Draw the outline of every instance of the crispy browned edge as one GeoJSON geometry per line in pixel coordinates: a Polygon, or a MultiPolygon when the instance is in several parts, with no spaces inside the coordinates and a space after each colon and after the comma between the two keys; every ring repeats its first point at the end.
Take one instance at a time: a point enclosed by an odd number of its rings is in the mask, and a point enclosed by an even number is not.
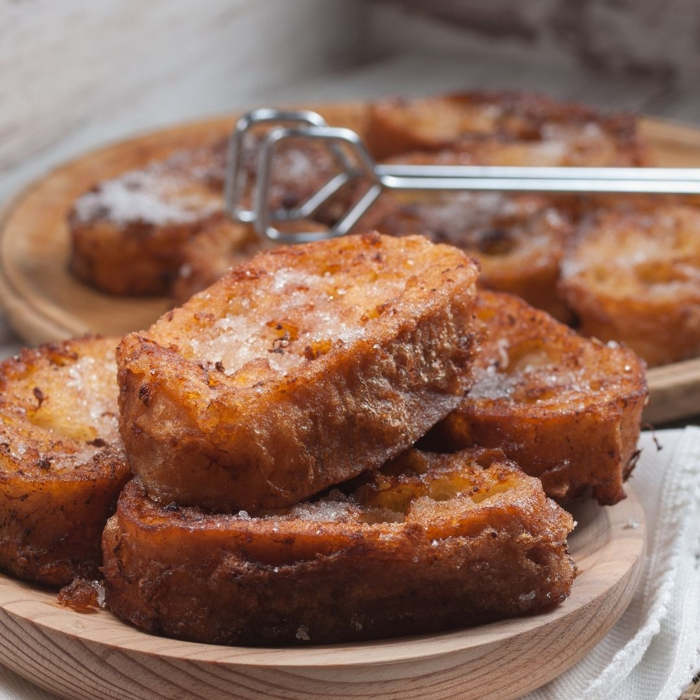
{"type": "Polygon", "coordinates": [[[475,297],[476,265],[460,251],[446,246],[434,246],[421,237],[397,239],[374,233],[277,249],[258,255],[248,263],[237,267],[205,292],[210,297],[245,294],[255,276],[282,266],[294,267],[356,261],[413,245],[415,255],[440,255],[437,263],[373,320],[372,336],[354,344],[351,349],[336,346],[323,355],[311,359],[284,377],[270,379],[266,386],[240,390],[227,385],[226,377],[183,359],[176,348],[168,347],[167,325],[175,315],[185,318],[198,303],[197,298],[164,316],[149,332],[127,334],[118,349],[121,429],[131,466],[154,498],[220,510],[284,507],[369,469],[375,469],[413,443],[460,402],[469,381],[462,369],[471,351],[470,321],[475,297]],[[151,339],[155,327],[158,340],[151,339]]]}
{"type": "MultiPolygon", "coordinates": [[[[72,471],[55,471],[27,462],[20,471],[8,470],[0,460],[0,568],[20,578],[52,586],[64,585],[76,577],[96,577],[101,563],[101,534],[108,517],[113,513],[118,495],[130,474],[121,445],[105,444],[87,463],[72,471]]],[[[68,362],[78,354],[89,354],[91,343],[101,339],[89,337],[65,342],[48,344],[35,349],[24,349],[16,356],[0,363],[0,394],[16,376],[53,357],[68,362]]]]}
{"type": "MultiPolygon", "coordinates": [[[[630,165],[643,165],[647,159],[646,150],[637,133],[635,116],[624,113],[604,115],[592,108],[575,102],[558,101],[543,94],[512,91],[500,91],[472,90],[433,96],[436,101],[434,109],[439,109],[439,101],[445,99],[456,102],[500,104],[510,110],[509,115],[514,121],[514,130],[505,125],[503,132],[489,135],[507,140],[519,138],[531,139],[536,136],[540,126],[548,121],[555,121],[564,123],[593,121],[613,137],[618,144],[621,153],[630,165]]],[[[467,146],[470,138],[480,139],[482,134],[466,134],[462,140],[435,133],[434,138],[426,138],[395,120],[393,115],[413,99],[393,96],[377,100],[369,105],[366,142],[375,158],[382,159],[410,151],[425,150],[438,150],[459,146],[461,140],[467,146]]]]}
{"type": "Polygon", "coordinates": [[[526,405],[505,400],[493,401],[466,397],[458,409],[436,426],[426,438],[425,444],[433,449],[459,449],[475,444],[500,448],[526,472],[540,478],[547,494],[561,501],[568,501],[592,487],[594,496],[601,504],[612,505],[625,497],[623,484],[636,463],[642,411],[648,396],[644,365],[633,352],[623,347],[611,348],[584,338],[546,314],[509,295],[482,291],[477,302],[477,317],[480,309],[489,309],[496,313],[485,327],[474,361],[474,365],[485,366],[499,359],[494,341],[508,336],[512,327],[527,327],[527,334],[567,354],[570,361],[579,361],[580,349],[586,346],[619,370],[627,364],[630,368],[626,391],[604,391],[585,397],[583,406],[564,405],[556,409],[534,403],[526,405]]]}
{"type": "MultiPolygon", "coordinates": [[[[326,643],[425,633],[548,610],[567,597],[574,577],[574,565],[566,550],[566,535],[574,527],[571,516],[546,498],[538,481],[524,475],[511,462],[491,458],[489,471],[496,481],[510,481],[511,488],[469,508],[423,497],[421,515],[396,527],[392,525],[275,518],[257,520],[205,514],[196,509],[159,506],[149,499],[138,479],[129,483],[121,495],[116,515],[108,522],[103,540],[108,607],[120,618],[148,632],[201,642],[229,644],[326,643]],[[449,517],[440,514],[445,505],[451,508],[449,517]]],[[[472,459],[467,455],[438,456],[437,460],[472,459]]]]}

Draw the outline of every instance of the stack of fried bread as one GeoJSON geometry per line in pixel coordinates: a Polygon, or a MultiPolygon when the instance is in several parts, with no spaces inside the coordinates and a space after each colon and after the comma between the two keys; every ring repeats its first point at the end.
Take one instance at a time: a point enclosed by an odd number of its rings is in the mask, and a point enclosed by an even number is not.
{"type": "Polygon", "coordinates": [[[643,364],[630,350],[583,339],[546,314],[505,293],[477,292],[478,265],[461,250],[416,236],[393,237],[370,233],[262,252],[145,329],[118,339],[81,339],[28,351],[0,365],[0,567],[25,579],[55,586],[103,574],[107,607],[121,619],[150,632],[195,641],[234,644],[335,642],[431,632],[549,610],[568,596],[576,571],[566,547],[574,519],[559,505],[590,492],[603,505],[624,499],[623,482],[632,469],[646,389],[643,364]]]}

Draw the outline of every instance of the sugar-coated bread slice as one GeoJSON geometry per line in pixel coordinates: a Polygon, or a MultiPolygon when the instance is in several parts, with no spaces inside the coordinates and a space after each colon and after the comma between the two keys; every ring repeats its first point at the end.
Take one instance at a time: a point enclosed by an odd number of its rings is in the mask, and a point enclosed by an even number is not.
{"type": "Polygon", "coordinates": [[[106,521],[113,511],[119,493],[130,474],[118,431],[116,367],[114,353],[118,339],[85,338],[26,350],[0,364],[0,568],[22,578],[50,585],[64,585],[76,576],[96,577],[101,563],[100,538],[106,521]]]}
{"type": "MultiPolygon", "coordinates": [[[[541,142],[551,154],[549,159],[556,155],[560,165],[641,165],[645,158],[644,149],[637,135],[635,118],[625,114],[603,115],[590,108],[577,104],[557,101],[542,95],[530,93],[473,91],[422,98],[383,98],[372,104],[369,111],[367,141],[375,157],[383,158],[416,150],[438,150],[446,148],[463,150],[480,149],[479,140],[511,142],[515,148],[514,154],[528,152],[528,143],[541,142]]],[[[529,164],[555,164],[548,161],[529,164]]]]}
{"type": "Polygon", "coordinates": [[[644,365],[633,352],[615,343],[605,344],[583,338],[545,313],[534,309],[513,296],[480,291],[476,309],[477,320],[480,325],[478,349],[468,370],[472,387],[459,408],[438,425],[426,439],[426,445],[439,450],[460,449],[473,444],[500,448],[527,473],[540,478],[548,495],[561,500],[568,500],[590,487],[600,504],[613,504],[625,497],[623,483],[634,466],[642,412],[647,396],[644,365]]]}
{"type": "Polygon", "coordinates": [[[201,642],[228,644],[325,643],[427,633],[549,610],[568,596],[575,572],[565,541],[574,524],[571,516],[545,496],[539,481],[522,473],[497,450],[474,450],[442,456],[410,450],[368,479],[283,511],[251,517],[245,512],[228,515],[207,514],[198,509],[159,505],[149,499],[137,479],[127,485],[103,535],[107,605],[118,617],[148,632],[201,642]]]}
{"type": "Polygon", "coordinates": [[[183,150],[165,160],[152,162],[141,170],[132,170],[114,178],[96,183],[94,187],[76,200],[67,219],[71,238],[70,270],[79,279],[104,292],[120,295],[149,295],[166,293],[181,262],[180,253],[181,245],[204,226],[216,224],[225,227],[230,224],[223,213],[222,187],[223,163],[223,141],[213,145],[191,150],[183,150]]]}
{"type": "MultiPolygon", "coordinates": [[[[232,221],[224,210],[223,190],[226,164],[226,139],[220,139],[212,143],[188,150],[184,149],[165,159],[152,162],[140,170],[133,170],[111,179],[101,181],[76,200],[68,216],[71,244],[70,269],[75,276],[99,290],[118,295],[144,295],[167,294],[179,271],[183,289],[187,287],[187,274],[182,274],[182,266],[190,264],[184,252],[189,241],[202,233],[206,239],[211,236],[232,241],[229,247],[238,256],[249,257],[251,243],[257,235],[249,228],[232,221]]],[[[269,205],[272,209],[297,207],[337,172],[335,161],[325,145],[308,141],[291,140],[281,144],[276,153],[269,191],[269,205]]],[[[251,134],[244,149],[242,166],[247,179],[242,205],[252,207],[252,193],[257,171],[257,156],[261,134],[251,134]]],[[[319,221],[331,221],[345,210],[345,198],[351,194],[342,192],[318,211],[319,221]]]]}
{"type": "Polygon", "coordinates": [[[560,287],[568,303],[579,316],[581,333],[605,340],[621,341],[631,347],[651,366],[666,364],[700,355],[700,207],[688,203],[656,202],[650,199],[632,198],[585,217],[565,256],[560,287]]]}
{"type": "Polygon", "coordinates": [[[242,508],[251,511],[286,506],[382,464],[404,450],[459,404],[469,382],[463,369],[469,358],[477,265],[454,247],[433,244],[421,237],[391,238],[375,233],[271,250],[236,268],[181,307],[167,313],[147,331],[127,335],[118,349],[121,431],[132,467],[154,499],[225,511],[242,508]]]}

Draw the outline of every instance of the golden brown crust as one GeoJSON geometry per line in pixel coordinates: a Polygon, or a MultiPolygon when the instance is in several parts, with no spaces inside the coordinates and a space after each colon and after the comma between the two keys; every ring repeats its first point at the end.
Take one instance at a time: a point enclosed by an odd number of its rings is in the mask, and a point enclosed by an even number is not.
{"type": "Polygon", "coordinates": [[[137,479],[126,486],[103,540],[108,607],[119,617],[147,631],[200,642],[232,644],[325,643],[431,632],[551,609],[568,595],[575,570],[566,550],[566,537],[574,525],[570,515],[544,496],[539,481],[526,476],[495,451],[474,450],[454,455],[432,455],[411,450],[379,475],[347,494],[334,491],[314,503],[303,503],[287,511],[258,518],[240,515],[208,515],[194,508],[161,507],[149,500],[137,479]]]}
{"type": "Polygon", "coordinates": [[[367,141],[375,157],[383,159],[398,154],[418,150],[454,149],[467,151],[482,148],[479,142],[485,139],[495,145],[514,149],[502,164],[617,165],[642,165],[645,158],[642,147],[636,133],[636,122],[633,117],[623,114],[604,116],[592,109],[578,104],[556,101],[545,96],[531,93],[474,91],[422,98],[385,98],[370,105],[367,141]],[[537,142],[549,145],[547,149],[540,148],[538,159],[544,158],[545,162],[522,162],[532,147],[538,151],[537,142]],[[558,163],[551,163],[547,151],[563,151],[558,163]],[[508,162],[512,157],[521,162],[508,162]]]}
{"type": "Polygon", "coordinates": [[[614,343],[606,345],[585,339],[545,314],[511,296],[481,291],[475,312],[482,325],[478,349],[470,369],[472,388],[460,407],[437,426],[426,439],[426,444],[435,449],[459,449],[472,444],[499,447],[527,473],[540,478],[547,494],[560,500],[568,500],[590,486],[600,504],[613,504],[624,498],[623,482],[634,466],[642,411],[648,393],[643,364],[632,352],[614,343]]]}
{"type": "Polygon", "coordinates": [[[116,367],[113,354],[118,339],[86,338],[22,351],[19,355],[0,364],[0,567],[21,578],[51,585],[65,585],[75,576],[95,577],[101,561],[100,538],[105,522],[114,509],[117,495],[130,474],[118,433],[116,367]]]}
{"type": "Polygon", "coordinates": [[[570,320],[572,315],[559,296],[557,286],[565,242],[571,232],[571,225],[565,210],[552,198],[536,195],[506,195],[499,193],[473,193],[464,192],[430,196],[394,197],[386,194],[367,215],[366,220],[369,226],[389,235],[423,235],[435,242],[453,245],[463,250],[479,262],[481,270],[479,284],[485,288],[515,294],[534,306],[543,309],[562,321],[570,320]]]}
{"type": "Polygon", "coordinates": [[[618,201],[617,206],[601,209],[584,219],[566,254],[560,286],[563,294],[580,319],[580,332],[604,340],[618,340],[630,346],[651,366],[666,364],[700,355],[700,207],[668,202],[654,204],[640,198],[618,201]]]}
{"type": "Polygon", "coordinates": [[[456,248],[433,245],[421,237],[391,238],[374,233],[268,251],[241,266],[142,333],[129,334],[118,349],[122,436],[133,468],[154,498],[220,510],[243,508],[251,511],[288,505],[385,462],[410,445],[458,404],[468,384],[462,368],[468,357],[471,340],[469,329],[475,293],[476,265],[456,248]]]}

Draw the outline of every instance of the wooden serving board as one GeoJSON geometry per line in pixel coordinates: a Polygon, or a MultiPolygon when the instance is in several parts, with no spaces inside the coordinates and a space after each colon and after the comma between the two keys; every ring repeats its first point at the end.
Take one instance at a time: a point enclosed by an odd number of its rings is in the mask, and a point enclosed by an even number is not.
{"type": "MultiPolygon", "coordinates": [[[[226,116],[166,128],[98,149],[60,167],[30,185],[0,212],[0,301],[16,331],[31,344],[89,333],[119,335],[148,326],[169,307],[169,300],[161,298],[129,298],[109,296],[89,288],[72,277],[68,272],[69,238],[65,217],[75,199],[95,183],[164,156],[178,149],[193,146],[212,136],[228,134],[236,116],[226,116]]],[[[692,360],[651,370],[647,373],[652,397],[644,418],[652,424],[700,414],[700,358],[692,360]]],[[[657,163],[669,166],[700,166],[700,129],[649,119],[642,119],[641,128],[657,163]]],[[[316,107],[330,123],[347,126],[363,133],[365,113],[363,105],[354,102],[316,107]]]]}
{"type": "Polygon", "coordinates": [[[580,660],[610,629],[630,603],[641,572],[645,542],[644,513],[631,488],[628,499],[613,507],[603,508],[588,500],[572,511],[578,524],[569,544],[579,570],[570,598],[553,612],[444,634],[356,644],[287,648],[250,648],[215,646],[177,641],[145,634],[123,624],[104,610],[85,615],[57,605],[55,595],[0,575],[0,652],[3,663],[35,683],[64,696],[75,698],[235,698],[417,698],[506,699],[517,697],[548,682],[580,660]]]}

